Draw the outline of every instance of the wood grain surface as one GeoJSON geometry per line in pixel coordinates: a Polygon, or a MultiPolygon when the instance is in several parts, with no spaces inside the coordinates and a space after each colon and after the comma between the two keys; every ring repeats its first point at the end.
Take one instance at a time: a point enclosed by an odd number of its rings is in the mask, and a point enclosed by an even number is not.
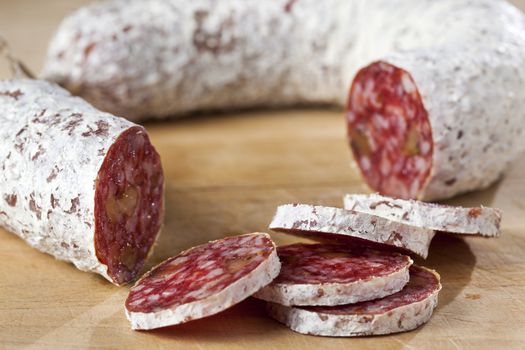
{"type": "MultiPolygon", "coordinates": [[[[525,157],[516,162],[504,179],[487,190],[456,198],[447,202],[452,204],[497,206],[504,210],[503,235],[497,239],[469,238],[441,235],[434,239],[428,260],[420,263],[438,270],[442,276],[443,289],[439,298],[439,305],[429,323],[413,332],[395,335],[354,339],[313,337],[297,334],[265,316],[263,302],[250,299],[218,315],[183,325],[147,332],[132,332],[124,314],[124,303],[128,287],[115,287],[96,275],[79,271],[72,266],[32,249],[13,234],[0,229],[0,349],[55,349],[118,348],[127,349],[251,349],[392,349],[406,348],[425,349],[525,349],[525,157]]],[[[302,202],[342,206],[343,193],[367,191],[352,163],[345,139],[345,125],[342,112],[337,110],[291,109],[201,116],[146,125],[163,160],[166,175],[167,201],[166,224],[148,268],[188,247],[227,235],[266,230],[276,205],[289,202],[302,202]]],[[[63,15],[87,1],[71,0],[0,0],[0,33],[7,37],[15,54],[20,57],[36,72],[40,70],[48,41],[63,15]]],[[[298,240],[273,232],[278,245],[298,240]]],[[[9,77],[5,62],[0,62],[0,77],[9,77]]],[[[514,2],[525,10],[525,0],[514,2]]]]}

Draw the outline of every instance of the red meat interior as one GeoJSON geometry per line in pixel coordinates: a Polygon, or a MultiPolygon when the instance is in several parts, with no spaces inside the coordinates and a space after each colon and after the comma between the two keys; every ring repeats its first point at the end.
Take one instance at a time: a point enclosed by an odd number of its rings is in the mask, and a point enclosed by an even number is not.
{"type": "Polygon", "coordinates": [[[365,180],[372,189],[382,194],[399,198],[417,198],[426,185],[432,166],[433,143],[430,122],[414,80],[408,72],[385,62],[375,62],[359,71],[353,82],[350,93],[347,112],[348,132],[351,148],[365,180]]]}
{"type": "Polygon", "coordinates": [[[146,259],[160,229],[163,217],[163,174],[159,155],[155,150],[143,128],[139,127],[133,127],[122,133],[110,148],[99,171],[96,184],[95,203],[95,248],[98,259],[108,267],[108,275],[118,284],[123,284],[131,281],[136,278],[146,259]]]}

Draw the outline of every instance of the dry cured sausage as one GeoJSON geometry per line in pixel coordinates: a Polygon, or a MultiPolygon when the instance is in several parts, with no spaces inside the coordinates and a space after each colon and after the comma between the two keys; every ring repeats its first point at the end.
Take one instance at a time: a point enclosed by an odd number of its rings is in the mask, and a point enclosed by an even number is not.
{"type": "Polygon", "coordinates": [[[152,248],[162,224],[164,210],[163,199],[163,174],[159,155],[152,145],[144,128],[128,121],[100,111],[56,85],[48,82],[26,79],[0,81],[0,225],[24,239],[28,244],[59,259],[71,262],[79,269],[99,273],[115,284],[124,284],[136,278],[152,248]]]}

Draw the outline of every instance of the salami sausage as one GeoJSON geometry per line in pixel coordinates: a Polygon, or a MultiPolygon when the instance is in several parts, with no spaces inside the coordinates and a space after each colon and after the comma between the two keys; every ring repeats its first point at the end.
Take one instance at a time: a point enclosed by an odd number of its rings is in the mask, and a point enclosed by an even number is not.
{"type": "Polygon", "coordinates": [[[32,246],[59,259],[71,262],[79,269],[98,273],[116,284],[124,284],[136,278],[154,244],[163,220],[163,174],[159,156],[150,142],[145,129],[126,120],[97,110],[80,98],[74,97],[58,86],[44,81],[20,79],[0,82],[0,225],[19,236],[32,246]]]}
{"type": "Polygon", "coordinates": [[[429,320],[438,302],[438,294],[441,288],[440,277],[435,271],[413,265],[410,269],[410,280],[406,287],[399,292],[384,298],[354,304],[334,306],[321,306],[293,307],[272,303],[267,303],[267,310],[270,316],[283,323],[296,332],[313,335],[346,337],[376,335],[387,334],[412,330],[425,323],[429,320]]]}
{"type": "Polygon", "coordinates": [[[435,233],[434,230],[412,226],[383,218],[375,215],[337,208],[303,204],[286,204],[278,207],[272,221],[269,226],[271,230],[299,235],[316,240],[327,241],[343,241],[351,244],[360,243],[367,243],[382,247],[396,248],[405,252],[410,252],[426,258],[428,254],[429,245],[435,233]]]}
{"type": "Polygon", "coordinates": [[[469,208],[435,204],[411,200],[396,199],[375,194],[368,195],[360,194],[347,194],[344,198],[344,207],[349,210],[366,213],[383,217],[392,220],[414,226],[432,229],[437,231],[441,231],[469,235],[473,234],[488,237],[498,236],[500,234],[501,210],[495,208],[485,207],[475,207],[469,208]]]}
{"type": "Polygon", "coordinates": [[[285,305],[337,305],[355,303],[368,300],[381,298],[398,292],[406,285],[409,279],[409,270],[412,260],[407,256],[392,252],[379,251],[359,245],[347,246],[328,244],[294,244],[277,248],[277,253],[282,265],[279,276],[271,283],[257,292],[253,297],[285,305]]]}
{"type": "Polygon", "coordinates": [[[522,97],[525,85],[525,16],[505,1],[487,0],[408,0],[394,2],[390,0],[349,1],[343,0],[268,0],[193,1],[173,0],[112,0],[83,7],[65,19],[51,42],[42,76],[61,84],[100,108],[136,120],[152,117],[164,117],[200,110],[226,109],[273,105],[316,104],[347,105],[348,132],[354,156],[366,182],[377,192],[400,198],[438,199],[489,186],[525,148],[523,133],[525,101],[522,97]]]}
{"type": "Polygon", "coordinates": [[[271,282],[279,274],[280,265],[275,246],[267,233],[253,233],[214,241],[187,250],[163,262],[142,277],[131,289],[126,302],[126,314],[131,323],[133,329],[150,329],[183,323],[215,314],[240,302],[271,282]]]}

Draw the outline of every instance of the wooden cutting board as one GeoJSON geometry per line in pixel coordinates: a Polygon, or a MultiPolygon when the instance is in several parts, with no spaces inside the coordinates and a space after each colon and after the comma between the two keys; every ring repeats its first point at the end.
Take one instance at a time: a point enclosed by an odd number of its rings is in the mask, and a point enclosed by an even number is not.
{"type": "MultiPolygon", "coordinates": [[[[442,276],[443,289],[434,316],[429,323],[415,331],[403,334],[355,339],[323,338],[296,334],[264,315],[264,303],[251,299],[216,316],[182,325],[149,332],[132,332],[124,314],[123,306],[128,287],[115,287],[96,275],[80,272],[71,265],[35,251],[14,235],[0,229],[0,348],[49,349],[76,348],[175,349],[304,349],[380,349],[414,348],[434,349],[459,348],[464,349],[525,348],[525,157],[517,161],[504,179],[487,190],[463,196],[447,202],[452,204],[497,206],[504,210],[503,235],[497,239],[469,238],[438,236],[434,239],[428,259],[423,264],[438,270],[442,276]]],[[[291,202],[302,202],[341,206],[343,193],[366,191],[357,171],[351,164],[351,156],[345,140],[345,124],[341,110],[309,110],[260,111],[203,116],[147,125],[154,144],[161,154],[166,174],[167,217],[165,226],[148,268],[188,247],[227,235],[266,230],[276,205],[291,202]]],[[[0,32],[8,36],[16,53],[37,72],[40,67],[48,40],[61,17],[84,1],[0,1],[0,32]]],[[[275,232],[273,237],[280,245],[298,240],[275,232]]],[[[0,77],[8,76],[3,66],[0,77]]],[[[519,4],[525,9],[525,0],[519,4]]]]}

